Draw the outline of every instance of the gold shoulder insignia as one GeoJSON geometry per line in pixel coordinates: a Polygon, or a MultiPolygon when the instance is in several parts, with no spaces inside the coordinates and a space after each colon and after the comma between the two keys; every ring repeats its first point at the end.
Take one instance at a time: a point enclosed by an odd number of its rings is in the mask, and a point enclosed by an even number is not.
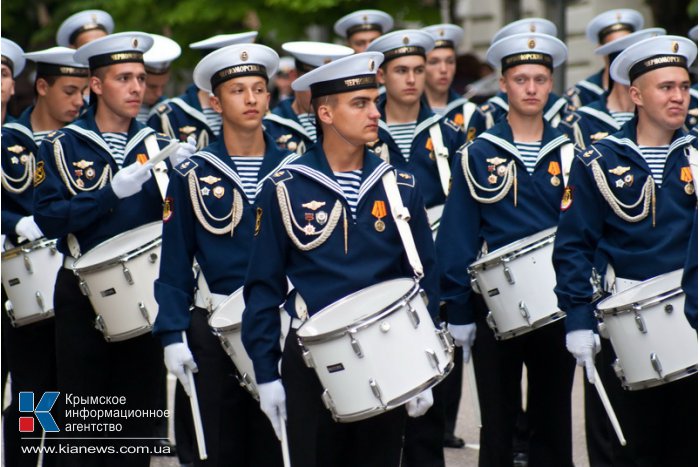
{"type": "Polygon", "coordinates": [[[598,132],[592,135],[591,136],[591,140],[596,141],[602,140],[603,139],[609,135],[609,133],[607,132],[598,132]]]}
{"type": "Polygon", "coordinates": [[[689,115],[697,117],[698,115],[698,108],[693,108],[695,109],[689,109],[688,112],[689,115]]]}

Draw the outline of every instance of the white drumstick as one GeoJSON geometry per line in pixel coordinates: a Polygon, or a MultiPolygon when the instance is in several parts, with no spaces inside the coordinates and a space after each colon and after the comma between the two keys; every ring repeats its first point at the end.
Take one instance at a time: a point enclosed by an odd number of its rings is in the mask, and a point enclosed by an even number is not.
{"type": "Polygon", "coordinates": [[[43,465],[44,452],[44,448],[46,436],[46,432],[42,429],[42,434],[40,442],[39,453],[36,466],[38,467],[42,467],[43,465]]]}
{"type": "Polygon", "coordinates": [[[178,150],[180,144],[174,140],[164,148],[157,153],[154,157],[150,158],[147,162],[151,163],[154,166],[158,164],[159,162],[163,161],[178,150]]]}
{"type": "MultiPolygon", "coordinates": [[[[193,374],[189,368],[185,367],[185,371],[189,382],[190,390],[190,404],[192,412],[195,432],[200,460],[206,460],[208,456],[207,455],[206,446],[203,431],[203,427],[200,410],[199,411],[198,399],[193,374]]],[[[182,331],[183,344],[188,345],[187,339],[185,331],[182,331]]]]}
{"type": "Polygon", "coordinates": [[[465,364],[465,374],[471,397],[473,408],[477,423],[478,427],[482,427],[479,400],[474,367],[473,362],[473,355],[470,356],[469,360],[465,364]]]}
{"type": "Polygon", "coordinates": [[[594,384],[606,412],[612,424],[619,441],[622,446],[626,446],[627,443],[618,420],[604,388],[596,368],[594,368],[595,383],[594,384]]]}
{"type": "Polygon", "coordinates": [[[283,463],[284,467],[291,467],[287,435],[286,427],[286,423],[284,419],[281,414],[278,414],[281,431],[281,446],[283,459],[283,463]]]}

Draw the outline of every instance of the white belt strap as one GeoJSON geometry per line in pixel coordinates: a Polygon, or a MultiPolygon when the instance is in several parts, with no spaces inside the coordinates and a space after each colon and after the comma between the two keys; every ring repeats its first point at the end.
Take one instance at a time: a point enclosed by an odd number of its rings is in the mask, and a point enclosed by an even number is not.
{"type": "MultiPolygon", "coordinates": [[[[165,199],[169,179],[167,173],[167,167],[164,161],[160,161],[153,169],[153,173],[157,183],[163,199],[165,199]]],[[[155,134],[148,135],[144,141],[149,158],[155,157],[160,151],[155,134]]]]}
{"type": "Polygon", "coordinates": [[[196,269],[198,270],[197,279],[197,289],[195,299],[195,305],[199,307],[207,309],[211,313],[215,307],[213,295],[203,274],[200,267],[197,265],[196,269]]]}
{"type": "Polygon", "coordinates": [[[700,199],[700,178],[700,174],[698,171],[698,151],[692,146],[688,146],[687,155],[688,153],[689,164],[693,179],[693,182],[695,186],[695,192],[696,196],[700,199]]]}
{"type": "Polygon", "coordinates": [[[433,125],[429,128],[429,132],[432,143],[434,153],[436,158],[439,175],[444,194],[447,196],[449,191],[449,184],[451,175],[449,161],[449,153],[443,142],[442,135],[439,123],[433,125]]]}
{"type": "Polygon", "coordinates": [[[562,173],[564,184],[564,186],[567,186],[570,172],[574,157],[574,145],[571,143],[567,143],[563,145],[560,151],[560,155],[562,164],[562,173]]]}
{"type": "Polygon", "coordinates": [[[466,102],[463,106],[463,115],[464,121],[463,126],[465,131],[467,133],[469,124],[473,115],[477,108],[476,104],[472,102],[466,102]]]}
{"type": "Polygon", "coordinates": [[[393,170],[389,170],[382,176],[382,180],[392,214],[396,224],[410,264],[414,271],[415,277],[420,278],[424,276],[422,264],[416,248],[413,236],[408,223],[410,216],[408,209],[403,204],[398,187],[395,174],[393,170]]]}

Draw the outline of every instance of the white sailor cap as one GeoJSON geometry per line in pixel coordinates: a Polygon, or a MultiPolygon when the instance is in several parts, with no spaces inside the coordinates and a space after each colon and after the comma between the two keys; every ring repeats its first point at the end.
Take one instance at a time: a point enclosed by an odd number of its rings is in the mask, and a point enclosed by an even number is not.
{"type": "Polygon", "coordinates": [[[461,43],[464,35],[464,29],[454,24],[436,24],[438,25],[433,25],[422,28],[422,30],[430,34],[434,40],[434,48],[448,48],[457,49],[461,43]]]}
{"type": "Polygon", "coordinates": [[[588,24],[586,28],[586,36],[591,43],[598,44],[602,44],[606,36],[614,32],[621,31],[634,32],[640,29],[644,26],[644,19],[641,13],[632,9],[616,9],[604,12],[593,18],[588,24]]]}
{"type": "Polygon", "coordinates": [[[25,58],[36,63],[36,72],[37,76],[65,76],[88,77],[88,68],[83,64],[76,62],[74,58],[76,50],[71,48],[63,47],[58,46],[43,50],[24,54],[25,58]]]}
{"type": "Polygon", "coordinates": [[[114,29],[114,21],[110,14],[101,10],[86,10],[74,14],[63,21],[58,30],[56,36],[56,43],[60,46],[69,47],[75,43],[75,39],[82,33],[90,30],[99,29],[110,35],[114,29]]]}
{"type": "Polygon", "coordinates": [[[621,37],[615,40],[596,48],[595,53],[602,56],[614,54],[620,52],[630,46],[641,40],[647,39],[653,37],[661,36],[666,34],[666,30],[663,28],[649,28],[647,29],[643,29],[621,37]]]}
{"type": "Polygon", "coordinates": [[[279,67],[278,68],[278,72],[288,72],[295,69],[295,60],[293,57],[287,56],[282,56],[284,57],[280,57],[279,67]]]}
{"type": "Polygon", "coordinates": [[[150,34],[154,41],[152,47],[145,53],[143,57],[146,70],[149,74],[163,74],[169,70],[171,63],[181,55],[181,48],[177,42],[167,37],[155,34],[150,34]]]}
{"type": "Polygon", "coordinates": [[[244,44],[253,43],[258,35],[258,31],[249,31],[249,32],[230,34],[222,34],[211,37],[207,39],[192,43],[188,46],[192,49],[199,50],[207,50],[218,49],[227,46],[237,44],[244,44]]]}
{"type": "Polygon", "coordinates": [[[86,65],[92,70],[105,66],[121,63],[127,63],[132,62],[143,63],[143,54],[153,46],[153,39],[149,34],[141,32],[120,32],[122,33],[111,34],[92,41],[80,47],[76,52],[74,56],[74,60],[79,63],[86,65]]]}
{"type": "Polygon", "coordinates": [[[689,30],[688,35],[689,38],[696,42],[698,41],[698,25],[695,25],[694,27],[689,30]]]}
{"type": "Polygon", "coordinates": [[[217,86],[231,79],[244,76],[261,76],[267,80],[275,74],[279,61],[279,56],[272,48],[258,44],[235,44],[223,47],[209,54],[198,63],[193,73],[194,82],[199,89],[212,93],[217,86]]]}
{"type": "Polygon", "coordinates": [[[490,46],[486,55],[487,61],[495,68],[500,67],[502,71],[515,66],[526,64],[537,64],[545,66],[551,70],[559,66],[566,60],[568,49],[562,41],[551,35],[539,33],[522,33],[505,37],[490,46]]]}
{"type": "Polygon", "coordinates": [[[336,44],[310,41],[295,41],[282,44],[282,49],[292,55],[295,60],[295,67],[302,72],[307,72],[332,61],[355,53],[352,48],[336,44]]]}
{"type": "Polygon", "coordinates": [[[680,36],[658,36],[639,41],[623,50],[613,61],[610,66],[611,77],[617,82],[628,85],[640,76],[650,71],[669,66],[688,68],[694,61],[697,55],[697,45],[688,38],[680,36]]]}
{"type": "Polygon", "coordinates": [[[432,36],[428,33],[424,31],[412,29],[406,29],[392,32],[379,37],[372,41],[369,45],[366,51],[374,51],[384,53],[384,63],[403,56],[416,55],[424,56],[435,47],[435,42],[432,36]]]}
{"type": "Polygon", "coordinates": [[[1,40],[1,52],[0,52],[2,64],[8,66],[12,73],[13,77],[17,77],[24,69],[25,63],[24,53],[21,47],[14,42],[3,37],[1,40]]]}
{"type": "Polygon", "coordinates": [[[359,10],[344,16],[337,21],[334,26],[334,31],[340,36],[348,38],[357,32],[366,31],[376,31],[381,34],[385,34],[392,29],[394,22],[392,17],[383,11],[371,9],[359,10]]]}
{"type": "Polygon", "coordinates": [[[517,34],[528,33],[537,33],[555,36],[557,35],[557,26],[552,22],[543,18],[526,18],[509,23],[496,32],[491,41],[491,45],[506,37],[517,34]]]}
{"type": "Polygon", "coordinates": [[[295,80],[292,84],[293,91],[310,91],[313,98],[365,89],[377,88],[376,72],[384,59],[383,54],[378,52],[363,52],[339,59],[315,69],[295,80]]]}

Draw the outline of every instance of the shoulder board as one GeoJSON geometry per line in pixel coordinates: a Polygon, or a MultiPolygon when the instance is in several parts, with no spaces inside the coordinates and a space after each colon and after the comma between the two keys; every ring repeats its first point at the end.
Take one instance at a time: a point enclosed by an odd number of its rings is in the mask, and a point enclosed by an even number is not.
{"type": "Polygon", "coordinates": [[[52,143],[65,135],[63,132],[59,131],[54,131],[45,136],[44,140],[46,140],[52,143]]]}
{"type": "Polygon", "coordinates": [[[196,161],[190,158],[189,159],[181,163],[174,167],[174,170],[178,173],[183,176],[187,176],[191,171],[195,169],[199,166],[196,161]]]}
{"type": "Polygon", "coordinates": [[[459,125],[451,119],[449,118],[444,118],[443,120],[446,126],[456,132],[462,131],[461,130],[461,126],[459,125]]]}
{"type": "Polygon", "coordinates": [[[571,97],[572,97],[580,93],[580,91],[577,86],[573,86],[566,91],[566,96],[571,97]]]}
{"type": "Polygon", "coordinates": [[[156,136],[157,140],[165,142],[169,144],[174,139],[163,133],[156,133],[156,136]]]}
{"type": "Polygon", "coordinates": [[[585,166],[589,166],[592,162],[602,156],[598,149],[593,146],[589,146],[583,150],[575,146],[575,155],[585,166]]]}
{"type": "Polygon", "coordinates": [[[287,170],[279,170],[270,176],[270,178],[276,185],[282,182],[289,180],[293,178],[291,171],[287,170]]]}
{"type": "Polygon", "coordinates": [[[408,186],[413,188],[415,185],[415,178],[412,174],[403,171],[397,170],[397,184],[399,185],[403,185],[408,186]]]}
{"type": "Polygon", "coordinates": [[[578,113],[574,112],[566,112],[566,116],[562,118],[560,124],[562,124],[568,127],[573,128],[574,125],[579,121],[581,117],[578,113]]]}
{"type": "Polygon", "coordinates": [[[483,116],[487,113],[492,112],[494,111],[494,107],[492,103],[488,103],[482,104],[483,105],[477,107],[477,109],[483,116]]]}
{"type": "Polygon", "coordinates": [[[169,113],[172,109],[169,103],[166,102],[158,104],[155,110],[157,114],[162,115],[169,113]]]}

